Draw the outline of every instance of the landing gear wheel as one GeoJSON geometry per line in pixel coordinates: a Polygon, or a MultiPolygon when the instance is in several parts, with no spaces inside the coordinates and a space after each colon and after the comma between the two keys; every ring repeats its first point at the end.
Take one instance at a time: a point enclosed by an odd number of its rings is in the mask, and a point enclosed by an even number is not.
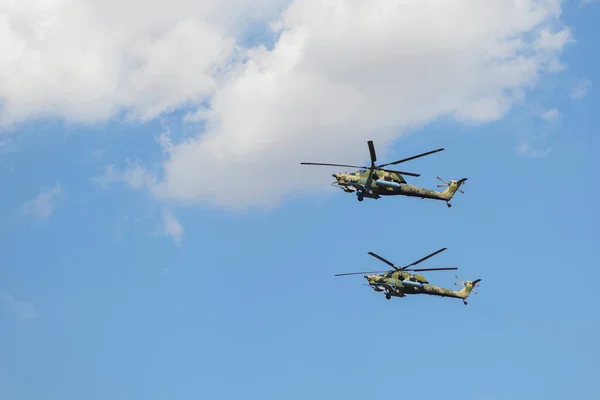
{"type": "Polygon", "coordinates": [[[390,300],[391,299],[391,295],[390,294],[386,294],[386,299],[390,300]]]}
{"type": "Polygon", "coordinates": [[[449,208],[453,206],[449,203],[447,203],[447,207],[449,208]]]}
{"type": "Polygon", "coordinates": [[[467,301],[463,301],[464,305],[466,306],[467,305],[467,301]]]}
{"type": "Polygon", "coordinates": [[[361,193],[357,194],[357,200],[360,202],[364,201],[363,200],[363,195],[364,194],[361,193]]]}

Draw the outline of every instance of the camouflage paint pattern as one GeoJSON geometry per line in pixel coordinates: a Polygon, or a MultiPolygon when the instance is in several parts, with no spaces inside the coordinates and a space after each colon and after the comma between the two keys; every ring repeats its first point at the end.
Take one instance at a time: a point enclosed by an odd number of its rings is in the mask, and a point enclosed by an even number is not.
{"type": "Polygon", "coordinates": [[[415,280],[420,283],[425,284],[429,283],[426,278],[422,275],[418,274],[411,274],[410,272],[402,271],[390,271],[380,276],[384,278],[389,278],[402,281],[405,280],[415,280]]]}
{"type": "Polygon", "coordinates": [[[403,177],[399,174],[381,170],[374,170],[372,176],[369,189],[367,185],[369,178],[369,170],[362,169],[356,172],[348,172],[331,174],[337,180],[332,184],[342,188],[346,192],[356,192],[362,202],[362,197],[377,199],[383,196],[400,195],[440,200],[449,202],[460,187],[468,178],[464,178],[458,181],[454,180],[450,180],[448,187],[442,192],[418,187],[414,185],[408,185],[403,177]]]}
{"type": "Polygon", "coordinates": [[[408,294],[422,294],[462,299],[465,304],[467,299],[474,288],[480,280],[470,281],[466,281],[464,286],[461,290],[457,291],[430,284],[427,281],[422,275],[413,275],[409,273],[400,271],[390,272],[380,275],[365,275],[369,285],[373,287],[377,292],[385,291],[388,299],[392,296],[399,297],[404,297],[408,294]]]}

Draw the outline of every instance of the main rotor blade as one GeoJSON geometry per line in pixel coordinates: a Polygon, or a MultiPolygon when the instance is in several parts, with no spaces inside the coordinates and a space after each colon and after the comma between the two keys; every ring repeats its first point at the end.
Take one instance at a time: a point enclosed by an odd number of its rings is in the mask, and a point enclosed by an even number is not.
{"type": "Polygon", "coordinates": [[[307,165],[326,166],[330,166],[347,167],[351,168],[368,169],[369,167],[362,166],[348,165],[337,164],[323,163],[318,163],[302,162],[301,165],[307,165]]]}
{"type": "Polygon", "coordinates": [[[387,172],[395,173],[400,175],[404,175],[418,177],[421,175],[419,174],[413,173],[401,171],[386,169],[380,169],[387,172]]]}
{"type": "Polygon", "coordinates": [[[370,140],[367,142],[368,144],[370,155],[372,166],[376,162],[377,158],[376,159],[376,154],[374,146],[373,141],[370,140]]]}
{"type": "Polygon", "coordinates": [[[344,273],[334,275],[336,276],[345,276],[349,275],[366,274],[376,274],[388,272],[389,271],[371,271],[369,272],[362,272],[344,273]]]}
{"type": "Polygon", "coordinates": [[[406,270],[408,267],[416,265],[422,262],[439,253],[446,250],[448,248],[442,248],[432,253],[427,256],[420,259],[408,265],[404,266],[401,270],[406,270]]]}
{"type": "Polygon", "coordinates": [[[418,158],[435,153],[441,151],[445,150],[444,148],[440,148],[435,150],[424,153],[410,157],[393,162],[380,165],[380,167],[382,167],[388,165],[394,165],[408,161],[418,158]]]}
{"type": "Polygon", "coordinates": [[[394,264],[382,257],[372,252],[369,252],[368,254],[374,257],[387,264],[396,270],[398,270],[398,269],[394,264]]]}
{"type": "Polygon", "coordinates": [[[450,267],[446,268],[431,268],[413,269],[408,269],[403,271],[412,271],[416,272],[423,271],[431,271],[450,270],[456,270],[459,268],[455,267],[450,267]]]}

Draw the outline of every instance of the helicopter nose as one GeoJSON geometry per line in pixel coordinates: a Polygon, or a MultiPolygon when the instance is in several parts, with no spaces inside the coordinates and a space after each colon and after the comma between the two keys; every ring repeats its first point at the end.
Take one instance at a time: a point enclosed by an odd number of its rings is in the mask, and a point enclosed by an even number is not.
{"type": "Polygon", "coordinates": [[[333,173],[332,176],[337,179],[339,174],[333,173]]]}

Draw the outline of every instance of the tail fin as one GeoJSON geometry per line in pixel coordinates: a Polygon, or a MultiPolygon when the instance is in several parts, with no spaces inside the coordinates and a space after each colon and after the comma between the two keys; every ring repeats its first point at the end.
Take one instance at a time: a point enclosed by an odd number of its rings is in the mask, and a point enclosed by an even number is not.
{"type": "MultiPolygon", "coordinates": [[[[467,304],[466,300],[469,296],[471,292],[472,292],[476,294],[478,293],[472,290],[479,285],[478,284],[481,280],[482,279],[477,279],[473,281],[468,281],[462,282],[464,286],[461,290],[457,292],[457,293],[461,299],[462,298],[465,305],[467,304]]],[[[457,275],[456,277],[460,282],[460,277],[459,279],[457,275]]]]}
{"type": "Polygon", "coordinates": [[[457,191],[464,193],[460,188],[467,180],[467,178],[463,178],[457,181],[456,180],[452,180],[448,183],[443,180],[439,177],[437,177],[440,181],[444,182],[444,185],[438,185],[438,187],[446,187],[446,189],[441,192],[442,197],[447,200],[451,200],[457,191]]]}

